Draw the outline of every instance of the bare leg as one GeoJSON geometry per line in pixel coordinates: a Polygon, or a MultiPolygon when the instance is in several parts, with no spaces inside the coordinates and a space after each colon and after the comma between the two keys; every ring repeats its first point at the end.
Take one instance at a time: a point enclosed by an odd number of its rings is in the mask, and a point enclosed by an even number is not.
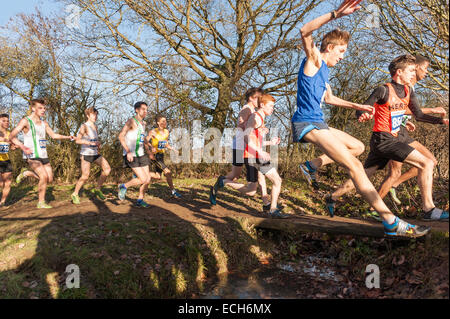
{"type": "Polygon", "coordinates": [[[84,159],[82,155],[81,160],[81,168],[82,174],[78,181],[77,181],[73,195],[74,195],[78,196],[81,189],[81,188],[88,179],[89,178],[91,163],[85,160],[84,159]]]}
{"type": "Polygon", "coordinates": [[[11,185],[12,179],[12,173],[10,172],[5,173],[1,174],[1,181],[2,185],[1,185],[3,190],[2,191],[2,197],[0,203],[0,204],[4,204],[10,192],[11,185]]]}
{"type": "Polygon", "coordinates": [[[233,164],[232,169],[232,171],[227,174],[226,177],[227,180],[233,180],[239,177],[241,174],[243,166],[234,166],[233,164]]]}
{"type": "Polygon", "coordinates": [[[106,180],[111,171],[111,169],[109,163],[103,156],[99,158],[94,162],[97,164],[101,167],[102,171],[97,183],[98,188],[100,189],[106,180]]]}
{"type": "Polygon", "coordinates": [[[282,180],[277,171],[275,168],[272,168],[265,176],[271,180],[273,184],[272,186],[271,197],[271,211],[277,209],[277,204],[279,195],[281,191],[281,186],[282,180]]]}
{"type": "Polygon", "coordinates": [[[387,194],[394,183],[401,175],[401,171],[403,164],[404,163],[400,162],[391,160],[389,162],[389,173],[383,181],[380,187],[379,192],[381,198],[384,198],[387,194]]]}
{"type": "Polygon", "coordinates": [[[39,178],[38,189],[38,201],[41,203],[45,202],[45,195],[47,186],[49,179],[46,168],[45,167],[41,162],[33,160],[28,160],[29,165],[30,167],[33,171],[39,178]]]}
{"type": "MultiPolygon", "coordinates": [[[[135,173],[138,178],[136,178],[137,180],[142,181],[141,185],[139,189],[139,194],[138,199],[144,199],[144,196],[147,190],[150,183],[150,176],[149,167],[146,166],[142,167],[132,168],[133,172],[135,173]]],[[[126,184],[125,185],[127,188],[126,184]]]]}

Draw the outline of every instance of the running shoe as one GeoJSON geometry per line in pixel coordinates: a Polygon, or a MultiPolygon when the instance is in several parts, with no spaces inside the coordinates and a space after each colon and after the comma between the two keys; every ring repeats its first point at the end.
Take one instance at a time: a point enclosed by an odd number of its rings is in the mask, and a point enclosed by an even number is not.
{"type": "Polygon", "coordinates": [[[319,186],[317,182],[316,177],[317,170],[313,169],[311,166],[309,161],[307,161],[299,165],[301,171],[303,175],[307,181],[310,186],[311,184],[315,190],[319,189],[319,186]]]}
{"type": "Polygon", "coordinates": [[[212,185],[210,188],[210,192],[209,197],[211,205],[216,205],[216,202],[217,192],[212,185]]]}
{"type": "Polygon", "coordinates": [[[72,203],[77,205],[80,204],[80,200],[79,195],[71,194],[72,203]]]}
{"type": "Polygon", "coordinates": [[[326,203],[326,208],[331,217],[334,217],[335,209],[336,200],[335,202],[331,197],[331,195],[327,195],[325,199],[326,203]]]}
{"type": "Polygon", "coordinates": [[[19,174],[16,178],[16,184],[20,184],[23,179],[24,178],[25,178],[24,174],[27,170],[26,168],[22,168],[19,174]]]}
{"type": "Polygon", "coordinates": [[[53,207],[44,202],[40,202],[37,204],[37,208],[40,209],[48,209],[53,207]]]}
{"type": "Polygon", "coordinates": [[[270,218],[281,219],[289,218],[290,217],[284,214],[278,209],[275,210],[271,211],[270,210],[268,214],[270,218]]]}
{"type": "Polygon", "coordinates": [[[120,186],[119,184],[118,196],[121,201],[125,200],[127,189],[124,185],[125,184],[121,184],[120,186]]]}
{"type": "Polygon", "coordinates": [[[432,210],[425,214],[423,220],[428,221],[449,221],[449,215],[448,211],[444,211],[441,209],[435,207],[432,210]]]}
{"type": "Polygon", "coordinates": [[[105,200],[106,198],[102,191],[100,189],[94,188],[92,190],[91,188],[91,193],[95,196],[97,197],[101,200],[105,200]]]}
{"type": "Polygon", "coordinates": [[[394,204],[401,205],[401,201],[398,198],[396,194],[396,188],[392,187],[391,187],[389,191],[389,192],[391,199],[396,203],[394,204]]]}
{"type": "Polygon", "coordinates": [[[143,208],[147,208],[151,206],[144,201],[142,200],[137,200],[136,205],[138,207],[143,208]]]}
{"type": "Polygon", "coordinates": [[[181,194],[179,194],[174,188],[172,191],[172,196],[176,198],[181,198],[182,197],[181,194]]]}
{"type": "MultiPolygon", "coordinates": [[[[266,205],[263,205],[263,212],[269,212],[271,207],[271,204],[270,203],[266,205]]],[[[283,210],[283,206],[282,206],[279,204],[277,204],[277,209],[281,211],[283,210]]]]}
{"type": "Polygon", "coordinates": [[[421,237],[429,233],[432,227],[421,226],[417,225],[412,225],[404,221],[397,217],[396,217],[393,224],[387,224],[384,220],[382,223],[384,227],[385,235],[393,238],[397,237],[401,237],[412,238],[421,237]]]}
{"type": "Polygon", "coordinates": [[[215,184],[214,185],[214,190],[217,192],[219,188],[223,188],[224,186],[224,181],[226,177],[224,176],[219,176],[215,184]]]}
{"type": "Polygon", "coordinates": [[[368,217],[370,217],[378,221],[382,221],[382,219],[378,213],[378,212],[373,209],[369,209],[369,210],[365,215],[368,217]]]}

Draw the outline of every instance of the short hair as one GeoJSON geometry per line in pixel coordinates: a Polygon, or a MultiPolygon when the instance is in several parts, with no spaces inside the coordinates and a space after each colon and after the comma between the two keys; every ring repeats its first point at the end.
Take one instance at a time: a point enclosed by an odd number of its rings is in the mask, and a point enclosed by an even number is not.
{"type": "Polygon", "coordinates": [[[392,78],[395,74],[396,74],[397,70],[404,70],[407,66],[412,65],[416,65],[416,61],[415,57],[409,54],[406,54],[401,56],[397,57],[390,63],[388,68],[392,78]]]}
{"type": "Polygon", "coordinates": [[[248,89],[245,94],[245,99],[247,103],[251,97],[255,94],[257,93],[264,94],[264,90],[261,88],[257,87],[253,87],[249,89],[248,89]]]}
{"type": "Polygon", "coordinates": [[[9,114],[5,113],[1,113],[3,114],[0,114],[0,118],[5,118],[5,117],[9,119],[9,114]]]}
{"type": "Polygon", "coordinates": [[[162,118],[166,118],[167,117],[162,114],[157,114],[155,117],[155,122],[158,123],[162,118]]]}
{"type": "Polygon", "coordinates": [[[417,55],[414,55],[416,65],[421,65],[425,63],[430,63],[430,60],[427,58],[419,54],[415,54],[417,55]]]}
{"type": "Polygon", "coordinates": [[[258,108],[260,108],[262,103],[267,104],[265,103],[271,102],[275,102],[275,98],[272,95],[268,94],[262,94],[258,99],[258,108]]]}
{"type": "Polygon", "coordinates": [[[98,110],[94,107],[90,107],[86,109],[84,113],[87,118],[91,115],[90,114],[94,113],[98,114],[98,110]]]}
{"type": "Polygon", "coordinates": [[[46,105],[46,101],[43,99],[32,99],[30,102],[30,107],[34,107],[38,104],[46,105]]]}
{"type": "Polygon", "coordinates": [[[348,44],[350,39],[350,35],[349,32],[342,30],[338,29],[334,29],[326,34],[325,35],[322,40],[321,44],[320,51],[324,53],[328,46],[329,45],[344,45],[348,44]]]}
{"type": "Polygon", "coordinates": [[[142,105],[144,105],[148,106],[148,104],[144,102],[140,101],[138,103],[137,101],[134,105],[134,109],[135,111],[140,108],[141,108],[142,105]]]}

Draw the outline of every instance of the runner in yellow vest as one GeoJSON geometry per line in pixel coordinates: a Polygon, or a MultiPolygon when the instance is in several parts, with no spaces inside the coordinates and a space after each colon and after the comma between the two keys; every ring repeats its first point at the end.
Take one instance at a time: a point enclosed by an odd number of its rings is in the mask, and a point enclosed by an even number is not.
{"type": "Polygon", "coordinates": [[[6,114],[0,114],[0,186],[3,190],[1,199],[0,203],[0,207],[5,206],[5,202],[10,192],[10,188],[12,180],[12,165],[9,156],[9,151],[14,149],[15,145],[10,143],[9,139],[10,133],[8,130],[9,126],[9,115],[5,113],[6,114]]]}
{"type": "Polygon", "coordinates": [[[28,161],[29,166],[39,179],[38,190],[38,201],[37,208],[53,208],[45,202],[45,194],[47,185],[53,181],[53,171],[47,154],[47,150],[46,146],[47,142],[46,137],[47,133],[52,139],[65,140],[75,140],[75,137],[62,135],[58,134],[53,131],[45,120],[40,119],[45,116],[46,108],[45,100],[35,99],[30,102],[30,106],[32,110],[32,114],[22,119],[16,128],[14,128],[10,134],[10,141],[17,145],[23,152],[23,158],[28,161]],[[24,135],[24,143],[20,142],[16,136],[22,131],[24,135]]]}
{"type": "Polygon", "coordinates": [[[168,184],[171,190],[172,197],[181,198],[181,196],[175,189],[173,185],[172,177],[171,172],[165,164],[164,159],[164,154],[166,149],[173,150],[168,141],[170,133],[167,128],[167,119],[161,115],[156,116],[156,121],[157,127],[151,130],[148,135],[146,139],[150,142],[151,148],[151,153],[149,156],[154,167],[156,173],[155,179],[161,179],[161,173],[164,173],[168,184]]]}

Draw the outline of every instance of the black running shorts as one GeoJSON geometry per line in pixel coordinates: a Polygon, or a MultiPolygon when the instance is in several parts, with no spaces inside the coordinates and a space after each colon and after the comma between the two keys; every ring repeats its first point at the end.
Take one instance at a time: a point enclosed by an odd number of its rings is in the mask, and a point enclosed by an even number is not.
{"type": "Polygon", "coordinates": [[[155,156],[155,160],[151,160],[152,164],[153,164],[152,171],[154,171],[161,174],[167,167],[164,162],[164,153],[156,153],[155,156]]]}
{"type": "Polygon", "coordinates": [[[12,164],[10,160],[5,160],[7,161],[0,161],[0,172],[1,174],[5,173],[9,173],[13,171],[12,166],[12,164]]]}
{"type": "Polygon", "coordinates": [[[270,171],[274,168],[273,167],[270,162],[262,162],[258,159],[251,159],[245,158],[244,161],[245,161],[246,171],[247,182],[258,182],[258,171],[265,175],[270,171]]]}
{"type": "Polygon", "coordinates": [[[97,154],[99,155],[82,155],[83,159],[88,162],[91,163],[95,162],[97,159],[101,157],[101,155],[97,154]]]}
{"type": "Polygon", "coordinates": [[[134,157],[132,162],[129,162],[126,156],[123,156],[124,162],[123,168],[124,167],[133,168],[149,166],[150,162],[148,155],[144,155],[139,157],[134,157]]]}
{"type": "Polygon", "coordinates": [[[34,161],[38,161],[42,163],[44,165],[49,164],[50,162],[48,158],[29,158],[28,160],[34,161]]]}
{"type": "Polygon", "coordinates": [[[314,122],[292,122],[292,128],[293,140],[294,142],[307,143],[309,143],[303,139],[305,135],[314,129],[320,130],[323,129],[329,129],[328,125],[326,123],[314,122]]]}
{"type": "Polygon", "coordinates": [[[390,160],[398,161],[399,162],[403,162],[414,149],[414,148],[403,141],[402,137],[399,136],[395,137],[387,132],[373,132],[370,142],[370,151],[368,156],[364,164],[364,168],[368,168],[372,167],[377,166],[377,169],[383,169],[390,160]]]}

